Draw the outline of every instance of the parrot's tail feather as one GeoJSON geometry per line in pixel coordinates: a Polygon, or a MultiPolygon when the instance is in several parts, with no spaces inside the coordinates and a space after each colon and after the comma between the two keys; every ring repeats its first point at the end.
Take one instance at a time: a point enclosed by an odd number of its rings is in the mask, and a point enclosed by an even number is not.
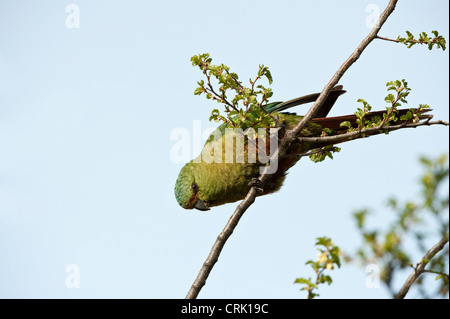
{"type": "MultiPolygon", "coordinates": [[[[347,131],[348,127],[341,127],[341,123],[346,121],[350,122],[353,128],[357,128],[357,119],[356,115],[352,114],[353,115],[348,115],[332,117],[325,117],[315,118],[310,121],[314,123],[319,124],[324,128],[327,128],[338,131],[338,135],[340,131],[347,131]]],[[[365,117],[368,120],[373,120],[377,117],[382,118],[386,111],[376,111],[368,113],[365,117]]],[[[432,111],[432,109],[423,109],[419,118],[420,120],[427,119],[429,116],[421,114],[432,111]]],[[[407,114],[410,109],[402,109],[398,110],[397,117],[399,118],[403,115],[407,114]]],[[[395,124],[402,124],[406,121],[398,120],[395,124]]]]}
{"type": "MultiPolygon", "coordinates": [[[[302,104],[304,104],[316,101],[320,94],[321,93],[314,93],[283,102],[275,102],[271,103],[266,106],[266,110],[270,113],[275,112],[280,112],[302,104]]],[[[335,86],[324,103],[316,116],[321,118],[326,116],[334,105],[339,96],[346,93],[342,85],[337,85],[339,86],[335,86]]]]}
{"type": "MultiPolygon", "coordinates": [[[[341,123],[345,121],[350,122],[353,128],[357,128],[358,126],[356,122],[356,115],[346,115],[342,116],[323,118],[314,118],[311,122],[319,124],[324,128],[328,128],[335,131],[337,135],[344,134],[348,132],[348,126],[341,127],[341,123]]],[[[320,147],[337,144],[353,140],[342,135],[342,139],[331,142],[323,142],[315,146],[320,147]]],[[[373,120],[377,117],[382,119],[386,111],[377,111],[366,114],[366,119],[373,120]]],[[[419,118],[420,121],[430,119],[431,115],[422,115],[433,110],[431,109],[426,109],[421,111],[419,118]]],[[[411,109],[402,109],[398,110],[397,117],[399,118],[407,113],[411,109]]],[[[398,119],[394,125],[401,125],[412,121],[410,120],[402,120],[398,119]]],[[[365,136],[366,137],[383,133],[383,129],[375,132],[366,133],[365,136]]]]}
{"type": "Polygon", "coordinates": [[[334,87],[332,91],[330,93],[327,99],[321,107],[316,115],[317,118],[322,117],[326,117],[331,110],[340,95],[341,95],[347,92],[344,90],[342,85],[337,85],[339,86],[334,87]]]}

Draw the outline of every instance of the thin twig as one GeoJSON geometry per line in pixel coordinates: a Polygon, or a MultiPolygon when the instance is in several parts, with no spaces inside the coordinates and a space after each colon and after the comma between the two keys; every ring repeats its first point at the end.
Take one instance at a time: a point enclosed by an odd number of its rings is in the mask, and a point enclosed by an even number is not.
{"type": "Polygon", "coordinates": [[[438,275],[443,277],[447,277],[448,278],[449,276],[450,275],[442,272],[432,270],[428,270],[426,269],[422,271],[424,272],[422,273],[430,273],[438,275]]]}
{"type": "Polygon", "coordinates": [[[399,43],[401,42],[400,40],[396,39],[392,39],[384,37],[378,36],[375,38],[383,40],[388,41],[399,43]]]}
{"type": "Polygon", "coordinates": [[[389,122],[389,119],[392,113],[397,110],[396,106],[395,106],[400,99],[401,101],[401,97],[400,92],[403,91],[404,87],[403,87],[398,91],[397,92],[397,96],[394,102],[392,102],[392,107],[390,107],[385,116],[378,127],[378,129],[380,129],[384,127],[387,122],[389,122]]]}
{"type": "Polygon", "coordinates": [[[232,76],[231,77],[238,86],[240,87],[241,91],[245,89],[244,88],[241,83],[241,82],[236,79],[233,75],[229,73],[229,71],[225,69],[225,71],[228,75],[232,76]]]}
{"type": "MultiPolygon", "coordinates": [[[[427,45],[431,43],[438,43],[434,38],[431,42],[423,40],[418,39],[420,40],[412,39],[407,41],[407,43],[422,44],[427,44],[427,45]]],[[[398,39],[394,39],[378,36],[375,38],[379,39],[392,42],[400,43],[404,43],[405,42],[398,39]]]]}
{"type": "Polygon", "coordinates": [[[214,99],[216,99],[232,108],[233,110],[238,111],[238,109],[232,104],[222,96],[220,95],[216,92],[215,91],[211,83],[210,76],[207,72],[206,66],[203,71],[207,79],[207,83],[208,87],[206,89],[204,86],[205,91],[208,91],[214,95],[214,99]]]}
{"type": "MultiPolygon", "coordinates": [[[[298,154],[286,154],[285,157],[294,157],[299,158],[312,155],[319,153],[321,153],[325,151],[321,149],[317,149],[317,150],[307,152],[298,154]]],[[[331,149],[327,149],[326,151],[335,152],[339,149],[336,147],[332,147],[331,149]]]]}
{"type": "Polygon", "coordinates": [[[449,240],[449,234],[447,233],[443,238],[428,251],[422,259],[420,263],[415,267],[413,272],[409,276],[399,292],[395,295],[394,299],[403,299],[408,292],[410,288],[419,277],[422,273],[426,272],[425,268],[429,261],[440,251],[445,247],[449,240]]]}
{"type": "MultiPolygon", "coordinates": [[[[325,87],[314,104],[304,117],[292,131],[286,131],[285,137],[270,159],[282,158],[285,155],[288,148],[308,122],[318,113],[333,88],[353,63],[355,63],[365,49],[376,37],[381,27],[386,21],[389,16],[395,9],[396,4],[399,0],[390,0],[388,5],[381,15],[378,21],[373,29],[352,54],[337,71],[330,81],[325,87]]],[[[222,250],[226,242],[233,232],[239,221],[245,212],[253,203],[258,193],[255,187],[251,187],[245,198],[240,203],[237,207],[226,225],[215,242],[208,256],[202,266],[195,280],[186,296],[187,299],[195,299],[204,285],[222,250]]],[[[266,167],[260,176],[259,179],[263,185],[272,175],[268,173],[270,168],[266,167]]]]}

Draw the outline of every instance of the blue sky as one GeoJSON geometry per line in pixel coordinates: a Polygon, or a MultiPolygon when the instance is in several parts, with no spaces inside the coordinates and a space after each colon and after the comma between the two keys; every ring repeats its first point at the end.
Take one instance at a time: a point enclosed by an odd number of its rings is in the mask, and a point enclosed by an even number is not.
{"type": "MultiPolygon", "coordinates": [[[[169,135],[176,127],[191,130],[195,121],[200,120],[203,128],[214,127],[208,120],[213,103],[192,94],[202,74],[189,61],[191,55],[208,52],[216,62],[228,65],[244,79],[254,76],[259,64],[269,66],[273,76],[273,100],[285,100],[322,90],[337,69],[368,33],[366,8],[373,3],[383,10],[388,1],[234,1],[207,3],[203,1],[33,1],[1,0],[0,9],[0,298],[184,298],[217,236],[237,204],[224,205],[208,212],[186,211],[180,208],[174,198],[173,187],[182,164],[171,162],[170,151],[174,144],[169,135]],[[68,28],[66,7],[74,3],[80,10],[80,28],[68,28]],[[68,288],[66,266],[76,264],[79,270],[80,288],[68,288]]],[[[345,144],[335,158],[316,165],[304,158],[292,169],[282,190],[276,194],[259,198],[244,216],[228,241],[199,298],[305,298],[293,282],[298,276],[312,276],[305,262],[316,257],[314,238],[325,235],[349,252],[359,246],[359,237],[350,213],[357,209],[372,206],[382,216],[372,222],[376,225],[386,225],[385,201],[392,195],[404,200],[416,197],[420,190],[417,183],[421,170],[418,160],[419,155],[437,156],[448,151],[448,127],[436,126],[405,130],[345,144]],[[396,176],[388,172],[393,166],[396,176]]],[[[357,99],[364,98],[376,109],[384,109],[385,82],[406,78],[412,90],[408,100],[411,107],[424,103],[431,105],[436,119],[449,120],[448,53],[416,46],[408,50],[403,46],[378,40],[372,43],[340,82],[348,92],[340,98],[330,115],[352,114],[358,106],[357,99]]],[[[401,1],[379,35],[394,38],[408,30],[414,33],[437,30],[448,39],[448,1],[401,1]]],[[[319,291],[324,298],[377,298],[390,297],[384,289],[366,288],[364,267],[345,265],[332,274],[334,284],[319,291]]]]}

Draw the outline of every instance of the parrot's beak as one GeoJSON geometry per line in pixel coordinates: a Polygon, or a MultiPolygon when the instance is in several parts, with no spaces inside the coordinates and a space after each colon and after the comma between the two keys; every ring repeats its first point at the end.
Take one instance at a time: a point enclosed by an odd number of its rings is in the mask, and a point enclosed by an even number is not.
{"type": "Polygon", "coordinates": [[[198,198],[196,202],[193,207],[193,208],[197,209],[201,211],[206,211],[211,209],[204,203],[204,202],[199,199],[198,198]]]}

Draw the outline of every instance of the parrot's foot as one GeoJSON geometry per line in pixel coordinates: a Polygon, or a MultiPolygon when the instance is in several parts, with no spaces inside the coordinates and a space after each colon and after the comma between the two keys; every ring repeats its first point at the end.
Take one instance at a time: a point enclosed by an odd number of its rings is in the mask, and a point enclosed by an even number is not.
{"type": "Polygon", "coordinates": [[[264,192],[263,185],[261,181],[257,178],[252,178],[248,185],[256,190],[259,194],[263,194],[264,192]]]}

